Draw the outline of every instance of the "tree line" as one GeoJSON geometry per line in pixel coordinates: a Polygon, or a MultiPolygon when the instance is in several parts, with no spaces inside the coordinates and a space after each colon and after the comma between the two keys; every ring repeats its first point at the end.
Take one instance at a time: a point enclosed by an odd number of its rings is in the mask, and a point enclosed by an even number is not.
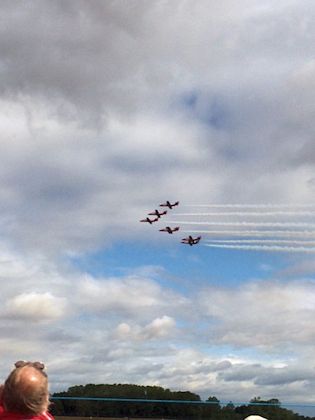
{"type": "Polygon", "coordinates": [[[259,397],[252,399],[248,405],[235,406],[231,403],[226,405],[221,405],[219,400],[214,396],[209,396],[205,404],[198,395],[188,391],[173,391],[157,386],[144,386],[129,384],[89,384],[73,386],[66,391],[52,394],[51,412],[56,416],[101,417],[118,417],[180,419],[203,419],[210,418],[214,420],[241,420],[252,414],[260,415],[270,420],[315,420],[315,418],[303,416],[281,407],[278,399],[263,400],[259,397]],[[139,399],[143,401],[129,402],[124,399],[139,399]],[[97,398],[107,398],[110,400],[97,400],[97,398]],[[95,400],[87,400],[83,398],[95,398],[95,400]],[[164,400],[162,402],[149,400],[164,400]],[[74,399],[65,399],[70,397],[74,399]]]}

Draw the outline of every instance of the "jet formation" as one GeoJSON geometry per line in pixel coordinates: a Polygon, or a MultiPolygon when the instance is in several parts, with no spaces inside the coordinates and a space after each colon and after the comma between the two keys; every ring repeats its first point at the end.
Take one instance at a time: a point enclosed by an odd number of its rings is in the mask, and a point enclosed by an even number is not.
{"type": "MultiPolygon", "coordinates": [[[[140,220],[140,222],[146,222],[150,224],[152,224],[158,221],[163,216],[167,214],[167,210],[161,211],[157,210],[157,209],[147,214],[149,215],[147,216],[157,216],[153,219],[149,219],[151,218],[147,217],[144,219],[140,220]]],[[[201,239],[201,236],[194,238],[190,235],[186,238],[183,238],[181,241],[182,244],[185,244],[191,246],[198,244],[201,239]]],[[[178,226],[177,226],[173,228],[168,226],[164,227],[166,228],[159,229],[160,232],[165,232],[169,234],[173,234],[175,232],[179,231],[180,227],[178,226]]],[[[171,210],[175,207],[179,205],[179,201],[174,202],[173,205],[170,201],[166,201],[166,202],[159,205],[161,207],[167,207],[171,210]]]]}

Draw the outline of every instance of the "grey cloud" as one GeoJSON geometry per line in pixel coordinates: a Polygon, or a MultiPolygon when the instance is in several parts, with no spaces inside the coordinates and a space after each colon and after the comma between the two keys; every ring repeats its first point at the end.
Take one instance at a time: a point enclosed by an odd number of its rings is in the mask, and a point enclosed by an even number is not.
{"type": "Polygon", "coordinates": [[[285,61],[288,53],[293,63],[300,62],[301,47],[306,56],[312,53],[303,39],[312,32],[309,9],[304,2],[273,8],[267,6],[265,11],[259,9],[256,3],[246,4],[247,15],[242,11],[242,7],[234,8],[230,1],[225,1],[222,8],[212,5],[211,11],[206,1],[194,5],[189,2],[179,8],[177,4],[164,4],[129,1],[127,8],[124,2],[94,2],[90,4],[83,2],[54,3],[34,1],[25,6],[17,8],[7,3],[3,9],[6,24],[3,28],[0,45],[4,64],[2,68],[3,91],[18,93],[22,91],[54,98],[59,96],[80,108],[90,109],[97,114],[100,110],[127,107],[129,112],[139,107],[144,98],[147,105],[152,93],[158,94],[158,87],[165,94],[167,89],[172,90],[172,85],[191,84],[195,74],[200,80],[219,86],[232,79],[244,80],[240,75],[245,69],[248,75],[247,83],[266,77],[264,71],[277,73],[280,53],[285,71],[293,66],[285,61]],[[212,45],[209,53],[200,60],[200,55],[208,45],[212,45]],[[191,19],[191,12],[203,17],[197,20],[191,19]],[[231,62],[231,68],[226,68],[226,62],[231,62]],[[219,76],[225,68],[224,78],[219,76]],[[142,87],[135,88],[137,81],[142,87]],[[215,19],[218,12],[221,19],[215,19]],[[176,14],[178,19],[171,18],[176,14]],[[182,76],[182,84],[178,77],[182,76]]]}
{"type": "MultiPolygon", "coordinates": [[[[114,231],[116,236],[132,235],[135,228],[134,223],[141,217],[141,203],[155,202],[154,196],[161,195],[165,188],[165,182],[169,183],[168,192],[174,194],[178,180],[177,172],[185,162],[190,162],[191,171],[186,176],[192,181],[194,177],[199,180],[199,153],[194,143],[200,131],[197,126],[182,126],[180,118],[171,122],[162,120],[161,117],[150,118],[144,117],[129,121],[127,125],[113,120],[113,125],[108,130],[98,134],[94,131],[81,132],[78,128],[72,127],[54,126],[44,114],[42,123],[48,125],[45,133],[37,133],[34,140],[29,133],[17,128],[15,144],[5,140],[7,147],[3,147],[4,164],[1,169],[0,178],[2,182],[0,193],[3,205],[0,211],[3,218],[7,218],[8,222],[4,223],[3,230],[8,241],[25,249],[41,249],[43,253],[56,250],[63,251],[67,250],[76,251],[98,246],[105,236],[108,243],[113,239],[114,231]],[[164,157],[172,160],[172,168],[165,172],[164,157]],[[135,158],[139,162],[137,172],[130,172],[135,158]],[[179,138],[183,144],[182,150],[178,150],[176,143],[179,138]],[[152,126],[160,130],[150,134],[152,126]],[[146,173],[150,162],[150,171],[146,173]],[[169,143],[170,138],[175,144],[169,143]],[[68,131],[72,132],[73,139],[68,131]]],[[[4,130],[8,130],[4,121],[4,130]]]]}
{"type": "Polygon", "coordinates": [[[304,383],[304,382],[309,380],[314,381],[315,377],[315,373],[314,370],[295,370],[287,369],[281,368],[283,369],[276,369],[268,371],[264,374],[256,378],[255,384],[262,386],[269,385],[286,385],[291,384],[296,382],[300,382],[304,383]]]}
{"type": "Polygon", "coordinates": [[[306,369],[301,366],[288,366],[279,368],[273,367],[267,367],[260,364],[253,365],[233,365],[230,370],[219,374],[219,379],[228,382],[232,381],[239,382],[251,382],[255,385],[260,386],[266,386],[289,385],[297,382],[314,381],[314,377],[315,373],[314,369],[306,369]]]}
{"type": "Polygon", "coordinates": [[[224,380],[225,381],[229,382],[230,381],[250,381],[255,379],[259,374],[263,367],[259,364],[254,364],[256,365],[240,366],[230,366],[230,368],[228,371],[220,372],[219,374],[219,378],[224,380]]]}
{"type": "Polygon", "coordinates": [[[138,317],[142,318],[145,313],[147,317],[155,317],[163,311],[163,317],[154,321],[146,327],[145,334],[150,335],[158,331],[160,327],[173,325],[173,321],[169,316],[165,316],[165,312],[171,314],[180,312],[183,309],[189,307],[190,302],[183,296],[171,290],[163,289],[158,283],[147,278],[139,277],[128,277],[120,279],[104,279],[98,280],[90,278],[81,281],[78,287],[76,300],[81,309],[87,313],[103,315],[116,314],[120,314],[120,317],[126,315],[134,319],[138,317]]]}
{"type": "Polygon", "coordinates": [[[226,343],[248,347],[256,346],[261,349],[277,351],[281,352],[284,344],[288,347],[303,346],[314,339],[314,332],[311,321],[314,308],[314,281],[303,281],[279,282],[273,281],[271,282],[252,282],[238,290],[232,290],[221,288],[208,290],[210,299],[206,290],[202,291],[199,296],[201,308],[207,315],[212,323],[211,340],[215,339],[216,343],[226,343]]]}
{"type": "Polygon", "coordinates": [[[228,369],[233,366],[231,362],[227,360],[224,360],[216,364],[215,370],[218,371],[220,371],[228,369]]]}
{"type": "Polygon", "coordinates": [[[136,14],[137,20],[133,20],[130,13],[125,15],[126,6],[119,3],[92,2],[93,4],[67,2],[66,6],[59,1],[52,3],[35,1],[26,5],[22,5],[18,8],[7,3],[3,10],[6,24],[2,28],[0,49],[2,53],[2,80],[6,82],[1,85],[2,92],[10,94],[36,94],[40,96],[50,97],[52,102],[60,102],[64,99],[76,107],[98,114],[106,102],[113,104],[120,101],[119,97],[122,92],[115,82],[129,79],[131,71],[135,70],[139,54],[133,54],[139,34],[139,26],[137,21],[143,14],[146,5],[133,2],[128,9],[136,14]],[[114,30],[116,37],[111,37],[114,30]],[[13,26],[16,30],[12,31],[13,26]]]}
{"type": "Polygon", "coordinates": [[[220,361],[218,362],[214,362],[210,361],[203,357],[204,356],[199,355],[203,359],[199,361],[192,358],[192,362],[186,366],[182,366],[177,368],[172,369],[172,374],[177,376],[186,375],[196,375],[200,374],[200,376],[206,376],[218,372],[218,377],[220,377],[222,371],[229,371],[233,366],[231,362],[227,360],[220,361]]]}
{"type": "MultiPolygon", "coordinates": [[[[234,363],[228,371],[219,373],[215,382],[217,391],[222,398],[231,399],[235,401],[248,401],[251,397],[263,394],[263,399],[275,398],[279,398],[280,400],[293,401],[305,400],[307,394],[314,381],[314,368],[305,369],[304,363],[296,363],[292,362],[283,367],[272,367],[268,364],[234,363]],[[244,385],[249,392],[245,397],[241,390],[244,385]],[[233,395],[233,388],[235,392],[233,395]]],[[[200,392],[206,393],[207,386],[200,392]]]]}
{"type": "Polygon", "coordinates": [[[156,377],[164,366],[163,364],[159,363],[142,363],[144,364],[139,363],[139,366],[136,366],[131,369],[130,373],[134,373],[138,379],[139,380],[141,381],[141,377],[147,377],[147,378],[151,376],[156,377]]]}
{"type": "Polygon", "coordinates": [[[72,343],[80,338],[81,337],[77,334],[70,331],[72,330],[68,330],[60,327],[56,327],[54,330],[46,332],[47,331],[43,332],[43,339],[48,342],[52,342],[56,345],[58,342],[58,346],[72,343]]]}
{"type": "Polygon", "coordinates": [[[300,163],[304,152],[295,148],[297,133],[307,132],[303,147],[307,152],[311,147],[313,125],[296,115],[300,129],[287,129],[295,105],[286,99],[293,97],[296,89],[300,92],[300,102],[308,109],[307,93],[312,82],[311,69],[305,68],[310,52],[304,40],[313,30],[304,1],[260,9],[258,2],[248,5],[246,13],[227,0],[222,7],[214,5],[209,9],[207,2],[187,3],[183,6],[132,1],[126,5],[120,2],[58,2],[34,1],[17,8],[6,1],[3,8],[4,23],[0,44],[2,55],[2,97],[7,137],[16,141],[5,141],[3,148],[5,163],[0,173],[1,185],[2,218],[8,220],[3,229],[7,240],[26,249],[79,251],[103,245],[105,235],[107,242],[133,234],[135,228],[133,224],[144,205],[167,191],[181,199],[200,200],[211,190],[211,200],[291,200],[307,201],[312,197],[309,179],[313,176],[311,167],[306,170],[300,163]],[[188,91],[195,95],[194,104],[177,104],[175,98],[186,96],[188,91]],[[284,166],[289,161],[293,163],[289,175],[284,166]],[[293,162],[291,154],[302,156],[300,161],[293,162]],[[204,51],[212,41],[213,46],[207,55],[204,51]],[[201,19],[191,19],[192,12],[201,19]],[[16,118],[18,125],[8,123],[16,118]],[[290,52],[290,63],[285,59],[290,52]]]}

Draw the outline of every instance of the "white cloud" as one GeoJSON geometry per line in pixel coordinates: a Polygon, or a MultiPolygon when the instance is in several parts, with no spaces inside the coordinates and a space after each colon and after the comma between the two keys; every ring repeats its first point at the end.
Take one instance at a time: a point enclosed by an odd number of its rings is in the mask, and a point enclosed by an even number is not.
{"type": "Polygon", "coordinates": [[[311,320],[315,310],[315,289],[313,281],[287,281],[253,282],[243,285],[236,289],[221,288],[205,290],[199,296],[201,311],[205,311],[214,324],[213,329],[217,342],[243,347],[257,347],[273,352],[282,352],[284,344],[288,350],[297,349],[300,345],[305,346],[311,345],[314,338],[314,332],[311,320]]]}
{"type": "Polygon", "coordinates": [[[229,1],[209,7],[207,2],[161,5],[132,2],[128,9],[119,3],[87,5],[84,1],[67,7],[34,1],[29,8],[13,8],[9,4],[3,9],[5,23],[1,39],[3,54],[0,127],[3,134],[1,148],[3,163],[0,173],[1,221],[5,237],[14,245],[28,250],[81,252],[135,234],[134,222],[147,205],[168,194],[182,200],[199,201],[205,196],[212,201],[309,201],[313,196],[312,140],[314,131],[311,118],[304,118],[313,112],[308,93],[312,91],[312,55],[304,39],[313,33],[310,16],[315,12],[306,7],[306,2],[265,3],[244,1],[236,7],[229,1]],[[298,92],[299,106],[300,113],[295,110],[298,92]],[[50,27],[59,27],[58,32],[46,30],[50,27]]]}
{"type": "Polygon", "coordinates": [[[11,273],[11,287],[3,288],[1,332],[1,353],[4,366],[9,367],[15,359],[23,358],[43,360],[47,363],[53,390],[65,388],[76,383],[101,382],[125,382],[154,384],[179,389],[188,389],[205,397],[215,395],[222,399],[245,400],[254,395],[260,395],[263,388],[265,398],[277,397],[290,401],[298,399],[305,401],[313,396],[304,389],[311,389],[315,379],[310,369],[305,370],[305,366],[314,366],[312,321],[315,309],[314,286],[313,281],[260,281],[234,288],[214,287],[210,290],[204,289],[201,294],[190,294],[189,299],[179,292],[175,293],[159,286],[157,282],[149,278],[133,277],[104,279],[83,278],[70,270],[48,264],[46,260],[38,260],[29,273],[30,257],[23,259],[17,255],[7,253],[1,260],[7,263],[1,266],[6,273],[11,273]],[[21,280],[25,272],[25,290],[21,291],[21,280]],[[35,277],[40,273],[42,292],[35,277]],[[29,328],[29,321],[37,323],[37,328],[29,328]],[[28,324],[27,337],[22,333],[28,324]],[[53,342],[53,352],[49,351],[53,342]]]}
{"type": "Polygon", "coordinates": [[[14,319],[31,320],[34,322],[43,322],[57,319],[63,316],[65,311],[65,299],[56,297],[47,292],[45,293],[37,293],[32,292],[28,293],[23,293],[16,296],[9,300],[6,304],[5,316],[14,319]]]}
{"type": "Polygon", "coordinates": [[[127,323],[123,322],[118,325],[116,329],[116,334],[119,339],[126,340],[131,340],[143,341],[155,339],[168,338],[172,338],[171,335],[174,335],[175,331],[176,322],[173,318],[166,315],[161,316],[163,317],[156,318],[151,322],[143,327],[136,325],[132,325],[132,326],[127,323]]]}
{"type": "MultiPolygon", "coordinates": [[[[79,283],[78,290],[78,300],[81,310],[86,310],[90,313],[108,314],[113,313],[120,313],[135,317],[158,313],[165,310],[172,312],[178,312],[183,308],[189,304],[188,300],[183,296],[170,290],[164,289],[156,282],[149,278],[133,277],[128,277],[121,279],[117,278],[96,280],[92,278],[86,278],[79,283]]],[[[158,331],[160,327],[165,327],[171,323],[171,319],[167,317],[163,317],[148,327],[148,334],[156,329],[158,331]]]]}
{"type": "Polygon", "coordinates": [[[163,317],[154,319],[150,324],[146,326],[145,331],[145,336],[149,338],[159,338],[167,336],[170,334],[175,326],[175,321],[171,317],[164,315],[163,317]]]}

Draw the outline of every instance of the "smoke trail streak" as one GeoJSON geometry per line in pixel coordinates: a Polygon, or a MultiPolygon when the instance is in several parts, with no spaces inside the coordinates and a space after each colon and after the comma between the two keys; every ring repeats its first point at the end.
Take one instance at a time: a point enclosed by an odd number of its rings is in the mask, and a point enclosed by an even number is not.
{"type": "Polygon", "coordinates": [[[315,204],[309,203],[311,204],[274,204],[270,203],[268,204],[187,204],[182,206],[185,207],[199,207],[220,208],[255,208],[259,209],[264,208],[271,208],[269,209],[276,208],[315,208],[315,204]]]}
{"type": "Polygon", "coordinates": [[[299,253],[315,253],[315,226],[314,219],[300,221],[302,217],[315,217],[315,204],[245,204],[231,203],[229,204],[191,204],[183,207],[194,207],[193,212],[173,213],[170,217],[169,223],[181,225],[183,233],[204,234],[204,240],[202,245],[214,248],[233,249],[238,250],[299,253]],[[239,221],[228,220],[221,217],[242,217],[239,221]],[[202,217],[220,217],[219,221],[206,219],[202,221],[202,217]],[[292,222],[284,217],[297,217],[292,222]],[[263,219],[269,217],[280,217],[280,219],[263,219]],[[249,217],[260,217],[257,222],[249,217]],[[205,212],[197,210],[202,208],[209,208],[205,212]],[[191,226],[190,231],[187,227],[191,226]],[[181,218],[186,220],[177,220],[181,218]]]}
{"type": "Polygon", "coordinates": [[[306,240],[302,239],[301,240],[291,239],[256,239],[233,239],[229,240],[225,239],[213,239],[209,240],[206,240],[205,243],[214,244],[214,243],[221,244],[249,244],[253,243],[258,245],[269,244],[290,244],[308,246],[315,247],[315,241],[306,240]]]}
{"type": "Polygon", "coordinates": [[[209,216],[213,217],[218,216],[310,216],[315,217],[315,211],[263,211],[259,212],[259,211],[254,212],[250,211],[246,212],[246,211],[239,212],[235,211],[232,212],[228,211],[229,212],[223,211],[225,212],[219,212],[197,213],[178,213],[170,214],[170,217],[185,216],[209,216]]]}
{"type": "Polygon", "coordinates": [[[181,232],[185,234],[187,233],[204,234],[214,235],[229,236],[240,236],[263,237],[277,237],[275,236],[284,237],[297,237],[295,236],[302,237],[300,236],[307,237],[315,237],[315,231],[292,231],[286,230],[282,231],[272,230],[267,230],[263,231],[257,230],[245,230],[241,231],[231,230],[182,230],[181,232]]]}
{"type": "Polygon", "coordinates": [[[245,221],[237,222],[205,222],[199,221],[195,222],[191,221],[169,221],[169,223],[179,224],[194,225],[198,225],[221,226],[250,226],[259,227],[257,226],[266,227],[305,227],[310,228],[315,227],[315,223],[299,222],[243,222],[245,221]]]}
{"type": "Polygon", "coordinates": [[[239,245],[217,244],[210,244],[204,243],[203,246],[205,246],[215,248],[233,249],[238,250],[261,251],[280,252],[297,253],[295,252],[310,253],[315,253],[315,248],[295,247],[276,246],[254,245],[239,245]]]}

